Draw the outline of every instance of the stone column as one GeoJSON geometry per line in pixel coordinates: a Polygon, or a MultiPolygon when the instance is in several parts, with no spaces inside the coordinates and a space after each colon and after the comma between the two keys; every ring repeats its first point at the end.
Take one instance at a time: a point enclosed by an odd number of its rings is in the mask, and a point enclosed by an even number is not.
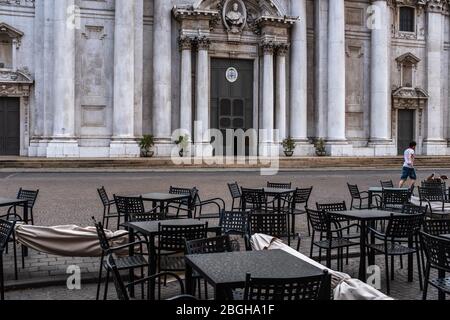
{"type": "Polygon", "coordinates": [[[180,94],[180,129],[184,130],[188,132],[190,137],[192,137],[192,70],[192,40],[188,37],[181,37],[179,41],[180,48],[181,52],[181,59],[180,94]]]}
{"type": "Polygon", "coordinates": [[[441,155],[446,154],[446,143],[444,139],[444,130],[442,96],[442,85],[441,77],[443,44],[443,1],[432,0],[428,2],[426,10],[428,27],[427,32],[427,78],[426,76],[428,94],[429,94],[428,104],[426,112],[426,136],[423,147],[426,155],[441,155]]]}
{"type": "Polygon", "coordinates": [[[312,147],[308,145],[307,130],[307,43],[307,23],[306,0],[291,0],[291,11],[293,16],[300,18],[292,28],[291,37],[291,48],[290,99],[290,135],[297,143],[297,147],[295,153],[298,155],[304,155],[309,153],[307,149],[312,147]]]}
{"type": "Polygon", "coordinates": [[[286,104],[287,100],[286,94],[287,90],[286,85],[286,55],[289,48],[287,44],[282,44],[277,47],[277,51],[276,66],[277,70],[276,77],[277,75],[276,88],[276,108],[275,106],[276,114],[276,127],[279,131],[279,141],[276,141],[280,143],[287,137],[286,122],[286,104]]]}
{"type": "Polygon", "coordinates": [[[113,114],[113,136],[110,148],[110,157],[117,157],[139,156],[139,151],[134,133],[134,113],[135,91],[135,2],[126,0],[116,0],[115,5],[115,25],[114,48],[114,92],[113,103],[114,107],[113,114]]]}
{"type": "Polygon", "coordinates": [[[209,156],[211,155],[207,148],[210,142],[207,132],[209,128],[209,99],[210,95],[209,82],[209,52],[210,40],[205,37],[197,38],[197,55],[196,78],[196,126],[194,129],[195,135],[194,139],[196,151],[195,149],[196,156],[209,156]]]}
{"type": "Polygon", "coordinates": [[[375,155],[395,155],[396,150],[392,143],[391,137],[390,120],[391,109],[390,92],[390,56],[389,52],[390,48],[390,14],[386,0],[374,0],[372,4],[373,10],[371,23],[371,60],[370,69],[371,77],[370,134],[370,146],[374,149],[375,155]]]}
{"type": "Polygon", "coordinates": [[[171,114],[172,110],[171,101],[171,76],[172,70],[171,66],[172,62],[171,57],[171,18],[172,0],[154,0],[153,45],[153,131],[155,139],[156,156],[169,156],[173,147],[171,139],[172,132],[171,123],[171,114]]]}
{"type": "Polygon", "coordinates": [[[69,19],[75,15],[75,0],[59,0],[54,2],[54,30],[59,30],[54,35],[54,74],[53,81],[54,85],[53,92],[53,134],[52,139],[47,148],[47,157],[79,157],[79,152],[78,143],[75,137],[75,29],[75,22],[69,19]]]}
{"type": "Polygon", "coordinates": [[[262,102],[262,134],[260,138],[261,145],[260,150],[260,154],[265,155],[266,149],[268,147],[272,147],[274,140],[273,130],[274,128],[274,50],[275,48],[273,43],[269,42],[265,42],[261,44],[263,52],[263,82],[262,95],[263,93],[262,102]]]}
{"type": "Polygon", "coordinates": [[[328,134],[328,150],[331,155],[341,156],[346,154],[346,107],[346,71],[345,64],[346,60],[345,47],[345,9],[344,0],[330,0],[329,5],[328,34],[329,34],[328,45],[328,134]]]}
{"type": "Polygon", "coordinates": [[[316,114],[315,112],[316,137],[326,139],[327,137],[327,124],[328,96],[328,68],[328,0],[314,0],[315,12],[315,59],[316,63],[315,68],[315,104],[316,114]]]}

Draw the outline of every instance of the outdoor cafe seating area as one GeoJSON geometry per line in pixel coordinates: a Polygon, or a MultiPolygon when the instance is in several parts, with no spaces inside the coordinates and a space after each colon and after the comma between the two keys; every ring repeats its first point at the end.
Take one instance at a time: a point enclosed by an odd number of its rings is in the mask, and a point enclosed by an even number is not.
{"type": "Polygon", "coordinates": [[[295,186],[288,182],[269,182],[256,188],[233,182],[228,184],[229,195],[225,199],[219,198],[204,199],[200,190],[195,187],[173,186],[164,193],[159,192],[136,194],[109,194],[104,186],[96,189],[103,208],[102,219],[91,218],[91,225],[86,228],[40,227],[34,224],[33,209],[39,198],[39,190],[20,190],[14,199],[0,198],[0,209],[6,209],[0,217],[0,276],[1,300],[5,299],[3,261],[8,254],[13,256],[15,280],[18,280],[18,268],[24,268],[29,249],[61,255],[97,257],[99,262],[98,279],[95,299],[104,300],[111,296],[112,291],[119,300],[209,300],[390,300],[391,288],[396,268],[406,268],[408,282],[414,283],[422,291],[424,300],[430,299],[431,290],[438,292],[438,298],[442,300],[450,293],[450,252],[450,190],[443,179],[428,179],[417,186],[397,189],[392,181],[379,181],[367,190],[362,190],[356,185],[348,183],[348,198],[337,202],[312,203],[313,186],[295,186]],[[378,290],[367,284],[368,267],[378,263],[383,273],[383,286],[378,290]],[[358,260],[358,275],[353,278],[346,273],[350,258],[358,260]],[[306,228],[298,228],[300,220],[306,228]],[[167,296],[168,285],[171,295],[167,296]]]}

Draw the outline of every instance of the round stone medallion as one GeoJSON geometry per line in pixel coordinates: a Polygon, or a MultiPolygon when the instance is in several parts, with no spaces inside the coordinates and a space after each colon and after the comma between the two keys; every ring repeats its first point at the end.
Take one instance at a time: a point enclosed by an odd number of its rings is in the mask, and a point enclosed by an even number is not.
{"type": "Polygon", "coordinates": [[[227,69],[226,74],[226,79],[231,83],[233,83],[237,81],[239,76],[239,74],[236,68],[232,67],[231,67],[227,69]]]}

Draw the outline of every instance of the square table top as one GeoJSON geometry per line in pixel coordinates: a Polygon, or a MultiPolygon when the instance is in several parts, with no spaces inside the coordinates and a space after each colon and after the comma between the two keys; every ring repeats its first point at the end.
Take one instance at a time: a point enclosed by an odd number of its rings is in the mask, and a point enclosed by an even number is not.
{"type": "Polygon", "coordinates": [[[28,203],[27,200],[21,199],[14,199],[4,198],[0,197],[0,207],[4,206],[8,206],[20,204],[28,203]]]}
{"type": "Polygon", "coordinates": [[[264,189],[264,191],[266,194],[277,195],[288,194],[293,193],[297,190],[295,189],[289,189],[273,188],[269,188],[265,187],[260,189],[264,189]]]}
{"type": "Polygon", "coordinates": [[[367,209],[363,209],[365,210],[351,210],[336,212],[330,212],[335,215],[340,216],[354,220],[385,220],[390,218],[392,214],[395,216],[404,215],[400,213],[391,213],[393,212],[380,210],[371,209],[373,210],[367,209]]]}
{"type": "Polygon", "coordinates": [[[159,193],[155,192],[157,193],[149,193],[143,194],[141,195],[144,200],[149,201],[170,201],[181,200],[190,198],[190,195],[171,194],[169,193],[159,193]]]}
{"type": "Polygon", "coordinates": [[[265,278],[297,278],[323,275],[323,270],[300,259],[282,250],[264,250],[260,251],[255,251],[219,253],[196,255],[186,255],[185,258],[187,263],[196,271],[215,285],[225,285],[232,287],[239,288],[245,286],[246,274],[249,273],[254,277],[265,278]]]}
{"type": "MultiPolygon", "coordinates": [[[[124,226],[132,229],[141,233],[145,235],[153,236],[158,234],[159,230],[159,224],[163,225],[178,226],[187,226],[200,225],[205,224],[206,221],[203,221],[195,219],[174,219],[172,220],[151,221],[139,222],[128,222],[124,224],[124,226]]],[[[213,231],[220,229],[220,228],[217,224],[208,222],[208,230],[213,231]]]]}

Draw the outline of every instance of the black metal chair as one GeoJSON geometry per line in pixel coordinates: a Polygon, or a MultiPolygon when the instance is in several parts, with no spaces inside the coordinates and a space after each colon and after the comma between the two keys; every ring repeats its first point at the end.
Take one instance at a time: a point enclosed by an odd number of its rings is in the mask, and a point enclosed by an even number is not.
{"type": "Polygon", "coordinates": [[[383,254],[385,258],[386,279],[387,293],[390,294],[390,278],[394,281],[394,257],[407,255],[416,254],[418,267],[420,288],[422,289],[422,273],[420,253],[419,233],[425,218],[425,214],[415,214],[399,216],[397,215],[391,214],[385,233],[381,232],[369,227],[368,230],[369,236],[373,234],[376,240],[380,240],[381,243],[368,244],[367,247],[370,249],[383,254]],[[389,274],[389,257],[391,257],[391,278],[389,274]],[[406,239],[408,239],[407,245],[402,244],[406,239]]]}
{"type": "Polygon", "coordinates": [[[228,235],[236,235],[245,236],[248,232],[248,222],[249,216],[251,213],[250,209],[247,211],[222,211],[221,214],[219,224],[222,230],[222,233],[228,235]]]}
{"type": "Polygon", "coordinates": [[[404,206],[410,203],[411,197],[411,190],[407,189],[400,189],[386,188],[382,190],[381,204],[378,206],[381,210],[397,212],[402,212],[404,206]]]}
{"type": "Polygon", "coordinates": [[[251,213],[249,216],[249,230],[248,234],[246,238],[246,250],[252,250],[250,240],[250,236],[258,233],[272,236],[281,239],[284,237],[288,237],[288,246],[291,242],[291,236],[289,232],[288,223],[288,218],[286,214],[272,213],[251,213]]]}
{"type": "MultiPolygon", "coordinates": [[[[331,212],[338,212],[347,211],[347,206],[345,201],[341,202],[333,203],[321,203],[323,204],[316,203],[316,209],[319,211],[324,211],[328,213],[331,212]]],[[[350,227],[347,232],[342,234],[342,237],[346,239],[359,239],[360,235],[358,232],[360,228],[358,224],[355,223],[356,228],[355,228],[357,232],[351,232],[350,227]]],[[[342,227],[341,223],[345,223],[348,227],[353,222],[345,217],[337,216],[333,216],[332,219],[342,227]]],[[[346,263],[348,266],[349,258],[349,248],[347,248],[346,259],[346,263]]]]}
{"type": "Polygon", "coordinates": [[[319,262],[321,262],[322,256],[322,250],[326,250],[327,262],[327,268],[331,267],[331,250],[337,250],[337,266],[338,270],[343,270],[343,249],[347,249],[350,247],[359,245],[359,243],[350,240],[343,237],[343,233],[347,232],[350,228],[358,226],[356,224],[343,227],[336,221],[333,215],[324,211],[311,210],[307,208],[307,216],[312,228],[311,244],[310,251],[310,257],[313,258],[314,245],[319,249],[319,262]],[[317,234],[319,234],[319,240],[315,240],[317,234]]]}
{"type": "MultiPolygon", "coordinates": [[[[288,213],[291,219],[288,219],[288,227],[290,226],[292,234],[296,234],[296,215],[306,215],[306,209],[308,208],[308,204],[310,197],[312,193],[313,187],[309,188],[297,188],[291,198],[287,200],[289,206],[288,213]]],[[[309,224],[307,220],[308,234],[311,235],[311,229],[309,224]]]]}
{"type": "Polygon", "coordinates": [[[427,263],[425,269],[424,289],[423,294],[423,300],[427,300],[428,290],[430,284],[444,294],[450,294],[450,277],[445,277],[445,273],[450,273],[450,240],[445,238],[438,237],[422,232],[421,231],[420,236],[422,245],[427,259],[427,263]],[[431,269],[439,270],[438,278],[430,280],[430,275],[431,269]]]}
{"type": "Polygon", "coordinates": [[[273,212],[275,200],[269,201],[264,189],[241,188],[242,198],[242,210],[246,210],[250,209],[256,212],[265,213],[269,212],[273,212]]]}
{"type": "Polygon", "coordinates": [[[108,230],[109,226],[109,220],[112,219],[117,219],[117,229],[119,229],[120,225],[121,216],[117,213],[112,213],[111,210],[111,206],[115,205],[115,201],[110,199],[108,195],[104,186],[101,186],[103,187],[97,189],[99,196],[103,206],[103,212],[102,223],[108,230]]]}
{"type": "Polygon", "coordinates": [[[235,183],[228,183],[228,186],[232,200],[232,206],[231,211],[235,211],[237,209],[241,209],[242,203],[241,204],[242,198],[242,196],[240,188],[237,182],[233,182],[235,183]],[[238,206],[235,205],[236,201],[238,201],[238,206]]]}
{"type": "Polygon", "coordinates": [[[380,181],[380,184],[382,188],[394,188],[394,184],[392,180],[388,180],[390,181],[380,181]]]}
{"type": "Polygon", "coordinates": [[[431,218],[438,217],[446,217],[450,214],[447,212],[445,212],[445,205],[450,202],[446,198],[445,192],[442,188],[438,187],[418,187],[419,193],[420,206],[422,206],[424,202],[428,204],[430,209],[431,218]],[[441,211],[433,210],[431,202],[437,202],[442,204],[441,211]]]}
{"type": "MultiPolygon", "coordinates": [[[[28,224],[34,225],[34,214],[33,210],[39,194],[39,190],[27,190],[20,188],[17,197],[17,199],[22,200],[27,200],[28,214],[29,215],[28,224]]],[[[8,216],[11,215],[13,216],[6,219],[9,220],[13,219],[17,216],[21,216],[17,214],[17,207],[19,207],[23,208],[24,206],[23,204],[20,204],[12,206],[8,209],[8,216]]],[[[23,216],[22,219],[19,221],[23,221],[23,216]]]]}
{"type": "MultiPolygon", "coordinates": [[[[5,297],[4,281],[3,264],[3,254],[7,247],[11,237],[14,233],[15,221],[9,221],[0,219],[0,300],[4,301],[5,297]]],[[[16,262],[16,251],[14,246],[14,259],[16,262]]],[[[16,277],[17,279],[17,263],[15,263],[15,267],[16,277]]]]}
{"type": "Polygon", "coordinates": [[[347,183],[348,189],[350,193],[351,197],[351,203],[350,208],[353,209],[360,209],[358,210],[365,209],[370,209],[369,206],[368,202],[369,198],[369,195],[367,191],[360,191],[357,185],[354,185],[347,183]],[[366,205],[363,204],[364,201],[368,201],[366,205]],[[359,202],[359,205],[355,205],[355,202],[359,202]]]}
{"type": "Polygon", "coordinates": [[[328,273],[325,269],[323,275],[317,276],[298,278],[282,278],[278,279],[272,278],[254,278],[249,274],[246,275],[246,281],[244,293],[244,301],[288,301],[311,300],[326,300],[323,289],[328,278],[328,273]]]}
{"type": "MultiPolygon", "coordinates": [[[[138,241],[119,246],[113,247],[110,242],[118,238],[118,237],[107,237],[104,229],[102,223],[96,221],[94,217],[93,219],[102,252],[100,263],[98,282],[97,287],[96,300],[99,300],[102,278],[103,268],[106,268],[106,278],[104,292],[104,300],[107,299],[109,281],[112,270],[105,261],[105,257],[111,254],[114,254],[118,252],[122,253],[131,247],[139,246],[140,253],[130,256],[122,256],[116,259],[116,266],[118,270],[129,270],[140,269],[142,278],[144,277],[144,268],[149,269],[149,264],[143,250],[144,246],[149,253],[147,242],[143,241],[138,241]]],[[[144,296],[144,289],[142,286],[142,293],[144,296]]],[[[119,237],[124,237],[122,233],[119,237]]]]}
{"type": "Polygon", "coordinates": [[[431,220],[426,220],[424,223],[424,232],[431,235],[436,236],[446,235],[450,235],[450,220],[448,219],[435,219],[431,220]]]}
{"type": "Polygon", "coordinates": [[[175,187],[171,186],[169,190],[169,194],[190,196],[188,199],[178,200],[168,204],[164,211],[166,212],[166,215],[172,218],[172,214],[170,213],[170,209],[175,209],[176,212],[174,218],[187,218],[191,213],[193,216],[195,209],[193,203],[196,196],[198,192],[197,188],[191,188],[175,187]]]}
{"type": "Polygon", "coordinates": [[[159,220],[164,219],[158,211],[158,206],[149,211],[146,211],[142,197],[126,197],[118,196],[114,195],[114,199],[116,206],[118,215],[125,217],[125,222],[136,222],[155,221],[159,220]]]}
{"type": "MultiPolygon", "coordinates": [[[[194,296],[185,295],[185,290],[183,281],[177,274],[168,272],[160,273],[126,284],[124,282],[120,273],[120,270],[117,262],[111,253],[107,258],[106,263],[107,267],[111,272],[117,294],[119,300],[126,301],[130,301],[130,296],[127,289],[134,286],[139,285],[143,286],[145,284],[150,285],[150,281],[156,281],[161,282],[163,278],[172,277],[177,282],[180,289],[180,295],[171,298],[166,300],[197,300],[194,296]]],[[[158,295],[160,299],[161,293],[159,290],[158,295]]]]}

